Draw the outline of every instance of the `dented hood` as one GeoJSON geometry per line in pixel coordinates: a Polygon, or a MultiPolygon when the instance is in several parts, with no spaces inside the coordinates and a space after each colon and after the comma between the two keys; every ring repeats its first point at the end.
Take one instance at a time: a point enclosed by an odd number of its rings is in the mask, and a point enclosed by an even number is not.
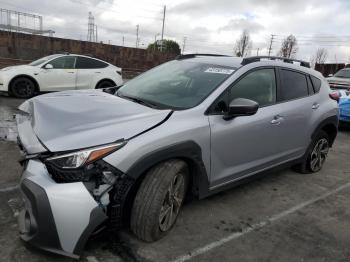
{"type": "MultiPolygon", "coordinates": [[[[23,116],[29,122],[33,132],[41,143],[52,152],[72,150],[100,145],[110,143],[120,139],[128,139],[158,124],[167,117],[171,110],[161,110],[150,108],[134,102],[112,95],[99,91],[92,90],[82,91],[70,91],[48,94],[39,96],[26,101],[18,108],[23,112],[27,112],[20,118],[23,126],[23,116]]],[[[27,141],[26,136],[29,136],[28,128],[24,129],[19,128],[19,136],[22,141],[27,141]]]]}

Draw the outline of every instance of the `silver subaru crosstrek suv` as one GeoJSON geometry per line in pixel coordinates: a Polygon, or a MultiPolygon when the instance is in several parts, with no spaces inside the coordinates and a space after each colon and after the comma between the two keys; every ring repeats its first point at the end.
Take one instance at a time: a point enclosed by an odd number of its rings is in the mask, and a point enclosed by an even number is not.
{"type": "Polygon", "coordinates": [[[73,257],[79,257],[90,235],[102,230],[117,230],[123,226],[129,226],[136,236],[145,241],[155,241],[164,236],[174,225],[185,197],[189,194],[200,199],[238,184],[260,172],[287,164],[304,173],[316,172],[320,170],[336,137],[338,121],[338,104],[322,74],[310,69],[307,62],[275,57],[257,57],[241,58],[225,56],[197,54],[179,56],[174,60],[161,65],[131,80],[111,94],[97,90],[85,91],[69,91],[38,96],[24,102],[19,108],[21,113],[16,116],[19,135],[18,142],[23,154],[22,162],[24,169],[20,184],[25,205],[19,217],[20,235],[22,239],[42,249],[73,257]]]}

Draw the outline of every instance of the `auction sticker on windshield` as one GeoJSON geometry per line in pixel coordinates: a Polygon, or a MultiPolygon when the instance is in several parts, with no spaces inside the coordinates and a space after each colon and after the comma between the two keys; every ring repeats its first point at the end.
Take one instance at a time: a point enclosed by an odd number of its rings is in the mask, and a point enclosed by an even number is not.
{"type": "Polygon", "coordinates": [[[231,74],[236,70],[230,69],[220,68],[210,67],[206,70],[204,71],[207,73],[211,73],[226,74],[231,74]]]}

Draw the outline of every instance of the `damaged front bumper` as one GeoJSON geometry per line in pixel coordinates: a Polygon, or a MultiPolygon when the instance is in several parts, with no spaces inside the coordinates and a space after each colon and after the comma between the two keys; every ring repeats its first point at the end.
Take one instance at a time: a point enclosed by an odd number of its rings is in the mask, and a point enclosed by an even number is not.
{"type": "Polygon", "coordinates": [[[103,223],[109,218],[101,205],[94,198],[82,182],[64,183],[57,183],[52,179],[47,170],[45,165],[39,160],[29,160],[27,164],[21,179],[20,188],[24,199],[25,205],[19,216],[20,235],[23,240],[35,246],[45,250],[75,258],[80,257],[86,242],[92,233],[103,223]]]}

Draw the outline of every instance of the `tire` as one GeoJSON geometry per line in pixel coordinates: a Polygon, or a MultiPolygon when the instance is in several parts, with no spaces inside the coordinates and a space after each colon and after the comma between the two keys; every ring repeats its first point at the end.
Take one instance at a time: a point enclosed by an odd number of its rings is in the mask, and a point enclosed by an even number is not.
{"type": "Polygon", "coordinates": [[[131,219],[130,226],[133,233],[140,239],[149,242],[157,241],[168,233],[175,223],[185,197],[188,183],[188,179],[189,173],[188,168],[185,162],[180,160],[171,160],[159,164],[149,170],[141,184],[135,198],[131,213],[131,219]]]}
{"type": "Polygon", "coordinates": [[[325,131],[321,130],[312,142],[305,155],[302,162],[294,167],[295,170],[299,172],[304,174],[315,173],[321,170],[326,159],[329,149],[330,141],[329,136],[325,131]]]}
{"type": "Polygon", "coordinates": [[[101,81],[96,85],[96,89],[101,89],[111,87],[117,86],[111,81],[107,80],[103,80],[101,81]]]}
{"type": "Polygon", "coordinates": [[[36,89],[35,84],[32,80],[27,77],[18,77],[13,80],[10,87],[10,94],[11,94],[17,98],[30,98],[34,96],[36,89]]]}

